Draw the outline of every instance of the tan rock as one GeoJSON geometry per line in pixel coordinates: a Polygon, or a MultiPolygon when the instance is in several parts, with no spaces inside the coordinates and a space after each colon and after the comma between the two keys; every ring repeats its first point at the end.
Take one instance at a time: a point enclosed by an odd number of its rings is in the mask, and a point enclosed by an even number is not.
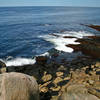
{"type": "Polygon", "coordinates": [[[100,67],[100,62],[96,62],[95,66],[98,67],[100,67]]]}
{"type": "Polygon", "coordinates": [[[49,100],[58,100],[58,96],[51,96],[53,97],[49,100]]]}
{"type": "Polygon", "coordinates": [[[92,70],[94,67],[95,69],[95,65],[91,65],[92,70]]]}
{"type": "Polygon", "coordinates": [[[94,84],[94,81],[92,80],[88,80],[89,84],[92,85],[94,84]]]}
{"type": "Polygon", "coordinates": [[[40,83],[39,88],[46,87],[52,82],[50,81],[48,82],[47,82],[41,85],[40,83]]]}
{"type": "Polygon", "coordinates": [[[99,68],[97,69],[96,70],[96,71],[100,71],[100,68],[99,68]]]}
{"type": "Polygon", "coordinates": [[[65,77],[64,80],[70,80],[70,77],[65,77]]]}
{"type": "Polygon", "coordinates": [[[2,61],[0,61],[0,74],[7,72],[6,71],[6,64],[2,61]]]}
{"type": "Polygon", "coordinates": [[[36,82],[35,78],[31,77],[31,76],[19,73],[11,72],[13,73],[5,73],[0,75],[0,100],[39,100],[39,90],[37,82],[36,82]]]}
{"type": "Polygon", "coordinates": [[[65,71],[66,69],[62,64],[58,69],[58,71],[65,71]]]}
{"type": "Polygon", "coordinates": [[[83,93],[81,94],[87,93],[87,90],[84,85],[78,84],[77,85],[75,84],[71,85],[65,90],[69,93],[83,93]]]}
{"type": "Polygon", "coordinates": [[[99,92],[92,88],[89,88],[88,91],[89,93],[94,95],[98,97],[99,99],[100,97],[100,92],[99,92]]]}
{"type": "Polygon", "coordinates": [[[56,72],[56,76],[59,77],[63,76],[64,73],[62,72],[56,72]]]}
{"type": "Polygon", "coordinates": [[[55,84],[59,83],[60,82],[64,80],[60,77],[58,77],[52,82],[55,84]]]}
{"type": "Polygon", "coordinates": [[[6,67],[4,67],[0,69],[0,73],[3,74],[1,73],[6,73],[6,67]]]}
{"type": "Polygon", "coordinates": [[[93,85],[95,88],[100,90],[100,81],[95,81],[93,85]]]}
{"type": "Polygon", "coordinates": [[[89,74],[91,75],[95,75],[97,73],[94,71],[90,71],[89,74]]]}
{"type": "Polygon", "coordinates": [[[72,73],[71,74],[71,78],[76,81],[80,82],[80,83],[87,79],[89,76],[86,74],[84,74],[86,73],[78,70],[72,73]]]}
{"type": "Polygon", "coordinates": [[[58,91],[62,88],[59,86],[55,87],[51,87],[50,89],[53,91],[58,91]]]}
{"type": "Polygon", "coordinates": [[[95,75],[95,74],[90,77],[90,78],[95,81],[95,82],[100,80],[100,75],[95,75]]]}
{"type": "Polygon", "coordinates": [[[42,78],[43,82],[46,82],[51,80],[52,79],[52,75],[50,74],[44,74],[44,76],[42,78]]]}
{"type": "Polygon", "coordinates": [[[2,61],[0,59],[0,68],[6,67],[6,64],[2,61]]]}
{"type": "Polygon", "coordinates": [[[48,92],[48,88],[47,87],[43,87],[40,89],[41,90],[39,91],[44,93],[48,92]]]}
{"type": "Polygon", "coordinates": [[[68,86],[70,87],[65,88],[65,90],[59,98],[58,100],[100,100],[100,99],[93,95],[88,93],[87,87],[86,89],[85,86],[80,84],[74,84],[72,85],[68,86]]]}

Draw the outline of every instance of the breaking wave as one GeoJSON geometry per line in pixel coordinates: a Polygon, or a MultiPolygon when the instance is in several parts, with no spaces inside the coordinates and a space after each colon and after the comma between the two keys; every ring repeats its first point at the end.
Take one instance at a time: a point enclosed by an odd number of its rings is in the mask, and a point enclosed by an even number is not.
{"type": "Polygon", "coordinates": [[[88,32],[82,31],[77,32],[73,31],[66,31],[62,33],[55,33],[47,35],[39,36],[40,37],[47,41],[48,41],[54,44],[55,48],[56,49],[60,51],[62,51],[72,53],[73,51],[73,49],[69,47],[68,47],[65,45],[72,44],[80,44],[78,42],[74,42],[78,39],[76,38],[83,38],[85,36],[90,36],[94,34],[88,32]],[[64,38],[64,36],[69,36],[74,38],[64,38]]]}
{"type": "MultiPolygon", "coordinates": [[[[92,36],[93,34],[88,32],[82,31],[77,32],[73,31],[67,31],[60,33],[56,33],[45,35],[39,36],[39,38],[41,38],[53,44],[54,44],[54,48],[57,50],[66,52],[71,54],[72,53],[73,55],[72,51],[73,53],[73,49],[69,47],[68,47],[65,45],[72,44],[80,44],[78,42],[74,42],[79,38],[83,38],[85,36],[92,36]],[[63,38],[66,37],[68,38],[63,38]]],[[[35,59],[34,57],[34,59],[28,58],[20,58],[22,57],[18,58],[14,58],[10,57],[9,58],[5,60],[1,60],[6,64],[7,67],[12,66],[21,66],[25,65],[34,64],[36,62],[35,59]]],[[[44,54],[38,55],[36,56],[50,56],[49,53],[50,52],[45,52],[44,54]]]]}
{"type": "Polygon", "coordinates": [[[35,59],[25,58],[16,58],[11,60],[5,61],[4,61],[7,67],[12,66],[20,66],[25,65],[34,64],[36,62],[35,59]]]}

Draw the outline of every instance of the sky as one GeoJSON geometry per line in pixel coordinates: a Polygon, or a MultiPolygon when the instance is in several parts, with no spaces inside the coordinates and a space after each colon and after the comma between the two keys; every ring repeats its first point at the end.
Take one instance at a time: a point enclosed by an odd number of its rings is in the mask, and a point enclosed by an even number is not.
{"type": "Polygon", "coordinates": [[[93,7],[100,7],[100,0],[0,0],[0,6],[78,6],[93,7]]]}

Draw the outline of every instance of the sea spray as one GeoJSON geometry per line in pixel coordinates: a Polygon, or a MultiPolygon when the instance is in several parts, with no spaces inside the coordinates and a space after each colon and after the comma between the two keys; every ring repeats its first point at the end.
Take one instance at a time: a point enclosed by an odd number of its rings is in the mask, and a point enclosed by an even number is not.
{"type": "Polygon", "coordinates": [[[11,60],[5,61],[4,61],[7,67],[10,66],[20,66],[25,65],[34,64],[36,62],[35,59],[27,58],[16,58],[11,60]]]}

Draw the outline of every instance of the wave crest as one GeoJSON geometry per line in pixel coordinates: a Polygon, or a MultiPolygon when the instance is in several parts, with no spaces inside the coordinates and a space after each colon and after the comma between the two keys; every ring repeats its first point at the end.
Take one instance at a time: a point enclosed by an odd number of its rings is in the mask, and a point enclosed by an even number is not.
{"type": "Polygon", "coordinates": [[[41,36],[40,37],[40,38],[44,38],[43,39],[52,43],[55,45],[55,49],[59,50],[60,51],[69,52],[69,53],[73,52],[73,49],[69,47],[68,47],[65,45],[72,44],[80,44],[78,42],[74,42],[78,39],[76,38],[83,38],[85,36],[90,36],[94,34],[88,32],[82,31],[77,32],[73,31],[66,31],[62,33],[55,33],[47,35],[41,36]],[[64,38],[64,36],[70,36],[75,38],[64,38]]]}
{"type": "Polygon", "coordinates": [[[20,66],[25,65],[34,64],[36,62],[35,59],[25,58],[16,58],[11,60],[5,61],[4,61],[7,67],[10,66],[20,66]]]}

